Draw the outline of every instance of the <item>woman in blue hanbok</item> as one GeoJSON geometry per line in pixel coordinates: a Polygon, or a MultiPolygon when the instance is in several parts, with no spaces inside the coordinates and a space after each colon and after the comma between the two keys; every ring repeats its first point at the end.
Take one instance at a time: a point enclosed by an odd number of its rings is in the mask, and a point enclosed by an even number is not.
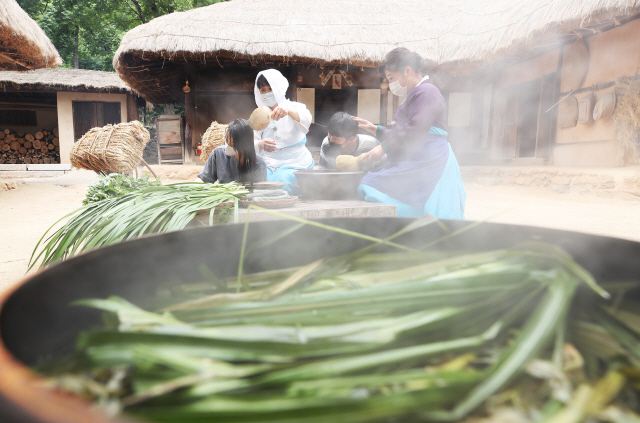
{"type": "Polygon", "coordinates": [[[360,127],[375,135],[381,144],[362,157],[365,163],[376,161],[386,153],[388,162],[385,167],[367,173],[360,183],[359,195],[367,201],[396,205],[398,216],[419,216],[430,214],[438,218],[463,219],[466,194],[456,158],[447,139],[447,105],[441,93],[421,72],[423,61],[421,57],[405,48],[396,48],[387,54],[380,66],[380,74],[389,81],[389,87],[395,96],[407,96],[395,113],[395,124],[390,128],[375,125],[363,119],[355,118],[360,127]]]}
{"type": "Polygon", "coordinates": [[[275,182],[285,182],[283,189],[291,193],[296,194],[294,171],[305,169],[313,169],[314,161],[309,151],[306,147],[306,138],[312,119],[311,114],[304,104],[291,101],[285,97],[289,84],[286,78],[278,71],[274,69],[269,69],[258,73],[254,89],[256,103],[258,107],[267,106],[272,110],[271,121],[267,127],[260,131],[254,131],[254,135],[256,151],[264,160],[267,166],[267,180],[275,182]]]}

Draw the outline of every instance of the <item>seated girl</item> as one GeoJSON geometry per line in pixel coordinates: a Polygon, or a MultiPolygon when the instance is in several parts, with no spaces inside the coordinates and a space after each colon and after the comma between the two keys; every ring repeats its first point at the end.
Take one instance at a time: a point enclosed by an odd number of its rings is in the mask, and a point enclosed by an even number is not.
{"type": "Polygon", "coordinates": [[[198,176],[205,183],[221,183],[238,182],[250,184],[267,180],[267,170],[265,162],[261,157],[257,156],[255,151],[253,131],[245,119],[238,119],[231,122],[228,126],[226,134],[226,145],[217,147],[210,154],[202,171],[198,176]]]}
{"type": "Polygon", "coordinates": [[[297,193],[295,186],[295,171],[305,169],[313,169],[314,161],[309,151],[306,147],[306,138],[312,119],[311,113],[304,104],[288,100],[285,96],[289,84],[287,80],[278,70],[268,69],[258,74],[254,88],[255,99],[258,107],[268,106],[271,110],[271,121],[267,127],[260,131],[255,131],[256,152],[266,161],[268,175],[266,180],[285,183],[283,189],[293,194],[297,193]]]}

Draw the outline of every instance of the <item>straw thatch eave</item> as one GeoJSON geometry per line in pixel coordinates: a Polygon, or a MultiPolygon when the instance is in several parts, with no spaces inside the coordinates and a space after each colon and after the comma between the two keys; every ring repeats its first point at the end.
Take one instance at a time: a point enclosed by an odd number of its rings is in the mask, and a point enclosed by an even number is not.
{"type": "MultiPolygon", "coordinates": [[[[187,65],[194,65],[197,70],[209,73],[231,68],[250,67],[254,69],[256,73],[260,70],[272,67],[281,68],[298,65],[315,66],[331,66],[340,65],[340,62],[332,62],[312,61],[307,58],[263,55],[258,58],[227,51],[218,51],[214,57],[187,52],[161,53],[152,53],[136,51],[123,54],[120,59],[120,68],[125,71],[118,73],[122,79],[144,97],[148,101],[155,104],[172,103],[184,103],[184,94],[182,90],[186,80],[190,79],[187,75],[187,65]]],[[[371,62],[358,62],[352,61],[347,65],[354,66],[377,67],[377,63],[371,62]]]]}
{"type": "Polygon", "coordinates": [[[23,72],[11,71],[0,71],[0,89],[8,90],[41,91],[82,91],[97,92],[120,93],[132,93],[132,90],[120,79],[116,73],[89,70],[75,69],[57,68],[55,69],[41,69],[23,72]]]}
{"type": "Polygon", "coordinates": [[[249,66],[260,66],[270,60],[299,61],[310,64],[376,65],[389,50],[401,45],[419,53],[425,58],[429,67],[461,75],[473,72],[488,64],[500,63],[504,57],[517,53],[520,57],[527,51],[535,53],[541,47],[557,46],[581,32],[587,32],[640,12],[640,0],[575,0],[571,1],[519,0],[433,0],[429,1],[409,0],[395,3],[379,0],[326,0],[321,2],[294,0],[234,0],[193,10],[160,17],[127,33],[114,57],[114,67],[123,79],[148,99],[156,102],[180,97],[180,86],[185,80],[184,62],[203,63],[230,58],[234,60],[250,58],[249,66]],[[166,85],[168,80],[175,80],[177,85],[166,85]],[[171,71],[179,75],[166,76],[171,71]],[[180,64],[173,68],[168,63],[180,64]]]}
{"type": "Polygon", "coordinates": [[[15,70],[24,70],[58,66],[63,62],[56,49],[44,32],[32,18],[17,4],[16,0],[0,0],[0,69],[15,70]]]}

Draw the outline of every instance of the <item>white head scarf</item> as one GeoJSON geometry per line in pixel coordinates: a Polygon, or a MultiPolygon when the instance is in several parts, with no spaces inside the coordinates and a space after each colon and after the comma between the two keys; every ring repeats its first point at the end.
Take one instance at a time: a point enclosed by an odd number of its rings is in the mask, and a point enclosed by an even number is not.
{"type": "Polygon", "coordinates": [[[285,77],[276,69],[268,69],[258,73],[254,86],[254,92],[256,103],[258,107],[267,106],[262,101],[260,97],[260,92],[257,83],[258,78],[262,75],[265,77],[271,88],[275,96],[278,105],[283,105],[286,99],[285,95],[289,85],[289,83],[285,77]]]}

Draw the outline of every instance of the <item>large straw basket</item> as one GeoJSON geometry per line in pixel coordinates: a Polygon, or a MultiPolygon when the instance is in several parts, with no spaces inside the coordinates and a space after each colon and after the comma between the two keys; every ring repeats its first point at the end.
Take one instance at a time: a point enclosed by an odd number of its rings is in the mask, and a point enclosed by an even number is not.
{"type": "Polygon", "coordinates": [[[203,136],[201,140],[202,146],[202,152],[200,158],[203,163],[206,163],[207,159],[216,147],[221,146],[225,144],[225,135],[228,125],[220,124],[214,120],[203,136]]]}
{"type": "Polygon", "coordinates": [[[565,46],[563,54],[562,65],[562,85],[570,90],[575,90],[580,88],[587,74],[589,65],[589,51],[584,39],[578,38],[575,43],[565,46]]]}
{"type": "Polygon", "coordinates": [[[134,121],[115,125],[108,125],[101,128],[93,128],[74,144],[70,157],[71,164],[76,168],[92,170],[96,172],[130,174],[142,161],[144,148],[150,137],[149,133],[139,121],[134,121]]]}

